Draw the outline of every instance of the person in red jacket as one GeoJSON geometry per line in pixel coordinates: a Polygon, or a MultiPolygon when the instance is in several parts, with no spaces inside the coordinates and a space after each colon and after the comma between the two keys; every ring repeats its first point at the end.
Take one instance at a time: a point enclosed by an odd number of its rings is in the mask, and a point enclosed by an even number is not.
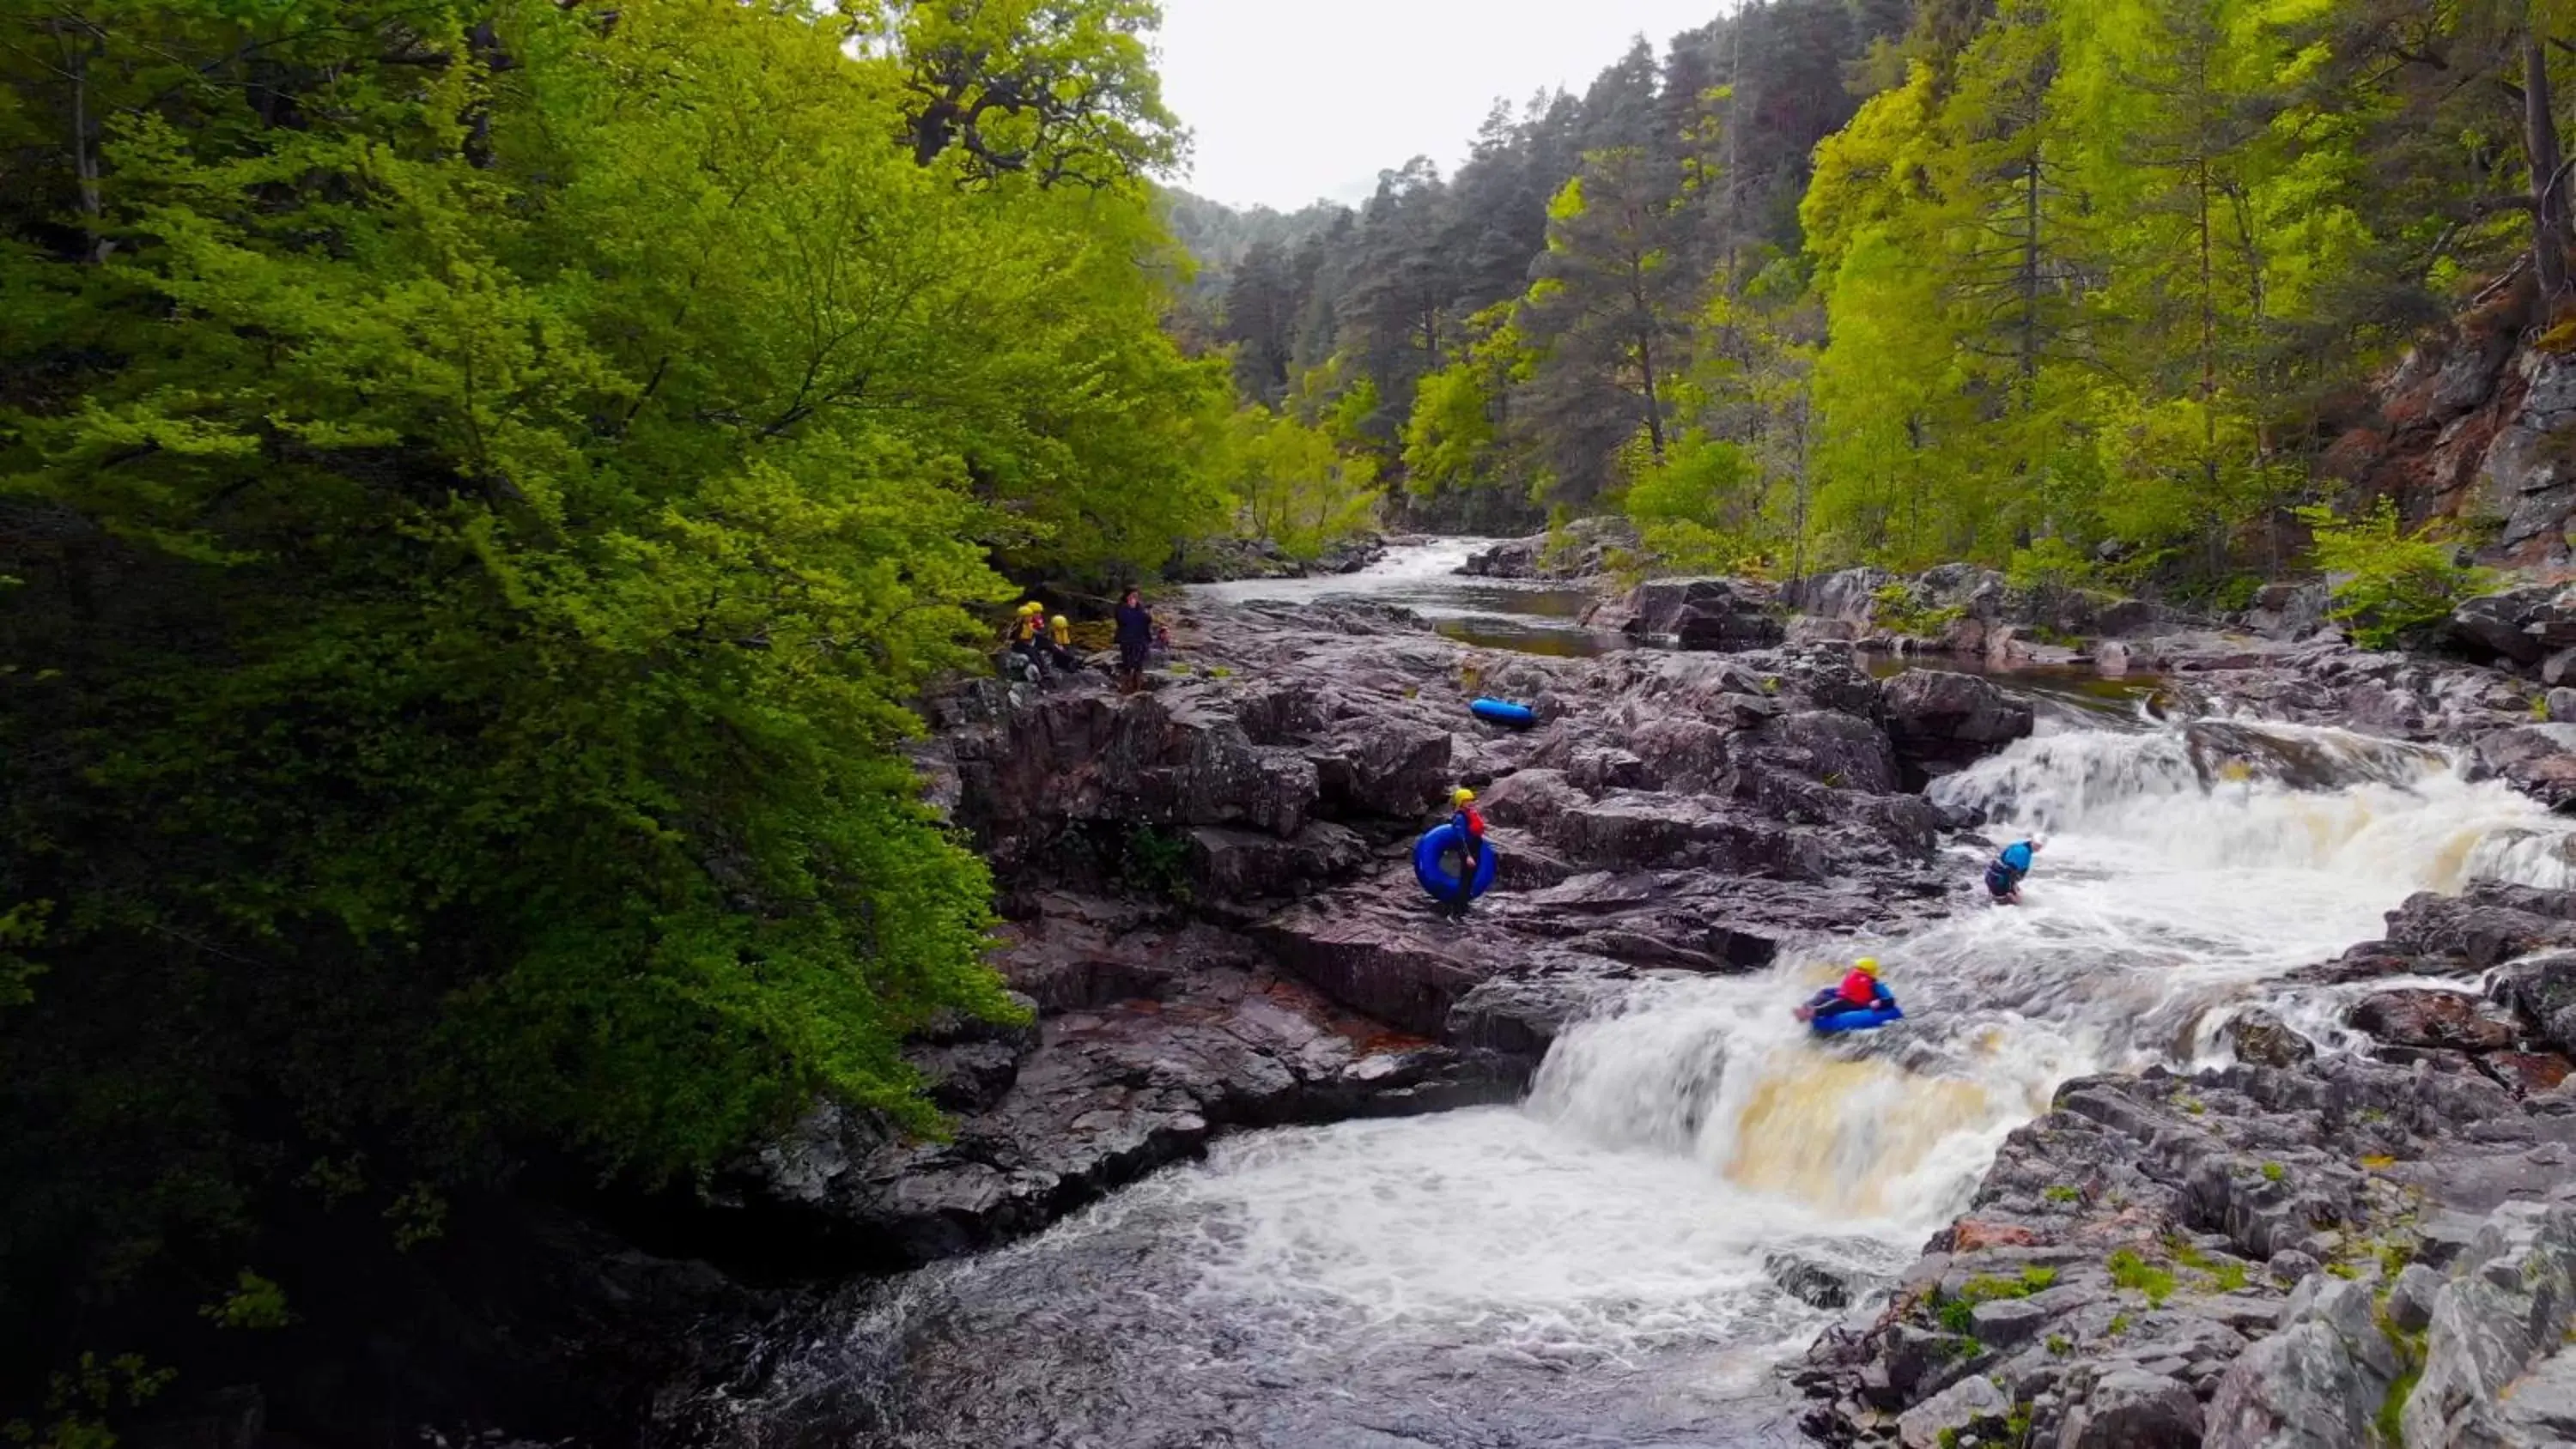
{"type": "Polygon", "coordinates": [[[1453,901],[1444,903],[1444,910],[1454,919],[1464,920],[1473,898],[1475,878],[1481,865],[1486,827],[1483,817],[1474,807],[1475,794],[1472,790],[1460,786],[1452,793],[1453,814],[1449,823],[1459,831],[1461,845],[1456,854],[1458,891],[1453,901]]]}
{"type": "Polygon", "coordinates": [[[1887,1008],[1896,1005],[1893,996],[1879,979],[1879,963],[1873,958],[1861,958],[1838,986],[1822,991],[1798,1008],[1796,1014],[1799,1020],[1807,1022],[1849,1011],[1887,1008]]]}

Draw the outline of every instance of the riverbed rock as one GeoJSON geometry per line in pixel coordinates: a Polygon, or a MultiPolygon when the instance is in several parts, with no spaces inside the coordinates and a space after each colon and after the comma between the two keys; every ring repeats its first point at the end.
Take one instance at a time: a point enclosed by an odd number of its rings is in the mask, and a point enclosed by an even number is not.
{"type": "Polygon", "coordinates": [[[1598,578],[1611,572],[1611,554],[1637,549],[1638,540],[1632,525],[1619,515],[1602,515],[1570,521],[1558,535],[1543,534],[1498,542],[1470,555],[1459,569],[1462,574],[1477,577],[1574,581],[1598,578]]]}
{"type": "Polygon", "coordinates": [[[2559,1354],[2576,1319],[2576,1205],[2514,1201],[2495,1209],[2457,1270],[2434,1297],[2421,1377],[2406,1402],[2400,1420],[2408,1449],[2475,1443],[2534,1442],[2514,1432],[2506,1402],[2513,1388],[2545,1356],[2559,1354]]]}
{"type": "Polygon", "coordinates": [[[2096,1379],[2082,1400],[2070,1410],[2057,1443],[2064,1449],[2190,1449],[2202,1442],[2203,1410],[2189,1387],[2168,1375],[2121,1367],[2096,1379]]]}
{"type": "Polygon", "coordinates": [[[2222,1032],[2240,1061],[2279,1068],[2291,1067],[2317,1056],[2316,1045],[2268,1011],[2258,1008],[2250,1008],[2233,1016],[2222,1032]]]}
{"type": "Polygon", "coordinates": [[[1914,770],[1937,774],[1969,764],[2032,732],[2035,716],[2032,707],[1977,676],[1943,670],[1913,669],[1898,675],[1883,687],[1882,702],[1887,730],[1898,758],[1914,770]]]}
{"type": "Polygon", "coordinates": [[[2013,1410],[2012,1400],[1987,1377],[1972,1375],[1906,1412],[1899,1420],[1899,1439],[1906,1449],[1953,1449],[1979,1428],[2000,1429],[2013,1410]]]}
{"type": "Polygon", "coordinates": [[[1638,585],[1627,598],[1632,617],[1624,629],[1631,634],[1671,640],[1681,649],[1732,652],[1765,648],[1784,642],[1787,626],[1772,596],[1764,589],[1740,580],[1721,578],[1652,579],[1638,585]]]}
{"type": "Polygon", "coordinates": [[[2509,1023],[2486,1016],[2479,1009],[2477,998],[2464,993],[2417,989],[2377,992],[2358,1003],[2347,1017],[2351,1025],[2383,1041],[2399,1045],[2478,1052],[2499,1050],[2514,1044],[2515,1028],[2509,1023]]]}

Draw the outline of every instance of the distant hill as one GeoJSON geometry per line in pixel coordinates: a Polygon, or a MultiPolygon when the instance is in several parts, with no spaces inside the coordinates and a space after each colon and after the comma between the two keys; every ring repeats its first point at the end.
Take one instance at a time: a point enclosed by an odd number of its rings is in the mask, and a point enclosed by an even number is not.
{"type": "Polygon", "coordinates": [[[1352,214],[1345,206],[1320,200],[1289,214],[1262,205],[1241,210],[1178,188],[1156,187],[1171,231],[1200,267],[1192,290],[1200,297],[1214,299],[1224,295],[1236,265],[1253,245],[1267,240],[1285,251],[1329,229],[1339,220],[1352,214]]]}

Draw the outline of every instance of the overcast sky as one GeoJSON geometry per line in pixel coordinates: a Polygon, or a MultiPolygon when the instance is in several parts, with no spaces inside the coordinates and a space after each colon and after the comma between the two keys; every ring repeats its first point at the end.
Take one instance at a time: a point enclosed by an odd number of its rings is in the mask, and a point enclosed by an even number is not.
{"type": "Polygon", "coordinates": [[[1699,26],[1732,6],[1729,0],[1166,0],[1161,64],[1167,103],[1195,133],[1195,167],[1181,183],[1193,192],[1239,207],[1262,203],[1289,211],[1319,197],[1356,202],[1372,191],[1377,173],[1424,153],[1452,172],[1496,95],[1519,102],[1543,87],[1580,91],[1642,32],[1660,53],[1671,35],[1699,26]]]}

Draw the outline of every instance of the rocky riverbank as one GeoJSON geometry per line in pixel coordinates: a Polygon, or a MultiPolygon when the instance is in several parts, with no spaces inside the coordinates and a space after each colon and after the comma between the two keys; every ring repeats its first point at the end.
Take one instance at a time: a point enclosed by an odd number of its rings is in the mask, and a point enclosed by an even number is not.
{"type": "Polygon", "coordinates": [[[2445,980],[2445,990],[2412,984],[2362,995],[2345,1015],[2364,1050],[2335,1055],[2258,1013],[2231,1023],[2236,1065],[2186,1076],[2165,1071],[2068,1082],[2050,1113],[2011,1135],[1965,1214],[1932,1242],[1873,1321],[1820,1341],[1798,1381],[1824,1402],[1808,1425],[1825,1442],[1909,1445],[2226,1446],[2550,1444],[2576,1432],[2576,1363],[2556,1356],[2576,1318],[2576,1103],[2567,1050],[2576,1044],[2576,893],[2487,886],[2459,898],[2419,895],[2390,916],[2388,936],[2306,973],[2317,982],[2445,980]]]}
{"type": "Polygon", "coordinates": [[[1912,787],[2031,731],[2032,709],[1983,679],[1924,670],[1879,682],[1833,646],[1555,660],[1466,648],[1391,610],[1199,604],[1180,623],[1181,666],[1135,696],[1086,679],[1043,691],[979,681],[941,702],[923,761],[945,806],[994,863],[1008,920],[997,964],[1038,1016],[1030,1030],[943,1033],[913,1050],[958,1125],[949,1141],[906,1142],[868,1120],[827,1107],[720,1186],[720,1236],[846,1268],[893,1268],[984,1247],[1033,1230],[1229,1130],[1514,1099],[1562,1024],[1646,971],[1733,972],[1762,968],[1789,940],[1900,926],[1946,909],[1964,886],[1934,855],[1949,821],[1912,787]],[[1481,790],[1507,887],[1460,925],[1433,916],[1411,874],[1408,847],[1459,781],[1481,790]],[[1464,706],[1487,691],[1536,702],[1540,727],[1514,732],[1474,722],[1464,706]]]}
{"type": "MultiPolygon", "coordinates": [[[[1515,1099],[1560,1029],[1649,973],[1754,971],[1792,945],[1913,927],[1964,905],[1974,885],[1941,850],[1978,827],[1928,802],[1922,785],[2032,732],[2032,706],[1980,676],[1936,668],[1875,677],[1858,639],[1761,588],[1683,580],[1630,601],[1650,629],[1700,646],[1567,660],[1469,648],[1383,607],[1183,604],[1175,663],[1137,696],[1092,677],[1045,690],[978,679],[934,701],[920,759],[937,801],[993,861],[1005,920],[996,962],[1035,1017],[1022,1029],[950,1024],[909,1047],[955,1127],[943,1140],[907,1140],[862,1115],[825,1107],[639,1234],[662,1251],[791,1288],[918,1265],[1022,1237],[1232,1131],[1515,1099]],[[1481,791],[1507,886],[1460,926],[1432,917],[1410,875],[1408,845],[1457,781],[1481,791]],[[1474,722],[1465,703],[1485,693],[1532,701],[1541,723],[1516,732],[1474,722]]],[[[2371,1053],[2321,1056],[2281,1023],[2244,1022],[2224,1074],[2082,1081],[2007,1145],[1970,1209],[1875,1316],[1821,1345],[1801,1375],[1831,1440],[1991,1442],[2018,1422],[2106,1444],[2257,1413],[2220,1384],[2241,1351],[2350,1305],[2324,1288],[2373,1281],[2402,1254],[2429,1273],[2484,1259],[2406,1238],[2436,1228],[2461,1245],[2501,1202],[2546,1200],[2575,992],[2546,970],[2514,976],[2495,1006],[2429,987],[2576,935],[2576,904],[2492,892],[2465,902],[2413,901],[2382,942],[2313,968],[2318,983],[2390,982],[2355,1002],[2351,1031],[2378,1034],[2371,1053]]],[[[2558,739],[2539,680],[2462,662],[2356,651],[2313,626],[2219,632],[2156,615],[2127,640],[2050,646],[2070,666],[2157,673],[2156,708],[2204,721],[2188,737],[2207,779],[2244,767],[2300,779],[2297,749],[2231,731],[2230,715],[2351,724],[2391,739],[2452,746],[2545,799],[2576,783],[2576,746],[2558,739]]],[[[741,1331],[756,1294],[710,1316],[701,1293],[663,1317],[723,1336],[741,1331]]],[[[663,1408],[646,1437],[696,1443],[686,1410],[663,1408]]],[[[743,1370],[713,1352],[681,1375],[700,1387],[743,1370]]],[[[2543,1240],[2518,1219],[2500,1224],[2500,1255],[2543,1240]]],[[[628,1300],[634,1322],[663,1322],[651,1295],[628,1300]]]]}

